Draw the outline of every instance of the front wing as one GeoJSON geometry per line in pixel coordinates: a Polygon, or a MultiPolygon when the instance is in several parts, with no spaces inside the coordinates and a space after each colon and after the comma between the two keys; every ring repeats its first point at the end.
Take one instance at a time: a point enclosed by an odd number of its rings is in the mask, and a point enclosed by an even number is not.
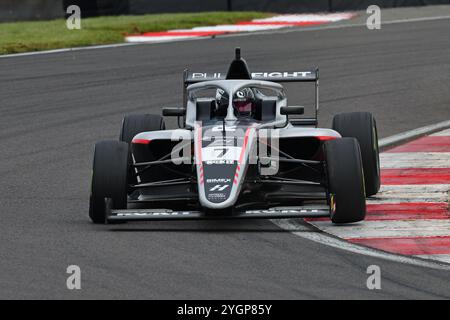
{"type": "Polygon", "coordinates": [[[221,215],[213,214],[206,214],[200,211],[175,211],[163,209],[138,209],[116,210],[108,210],[107,215],[107,222],[114,223],[114,222],[137,221],[157,221],[180,220],[204,220],[227,219],[263,219],[306,218],[329,217],[330,211],[328,206],[302,206],[300,207],[277,207],[268,209],[256,210],[246,210],[235,212],[232,214],[225,214],[221,215]]]}

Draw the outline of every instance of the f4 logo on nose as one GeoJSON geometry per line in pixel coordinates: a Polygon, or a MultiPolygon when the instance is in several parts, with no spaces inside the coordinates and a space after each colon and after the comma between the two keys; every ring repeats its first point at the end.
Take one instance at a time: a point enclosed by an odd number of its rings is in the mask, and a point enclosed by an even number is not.
{"type": "Polygon", "coordinates": [[[228,185],[216,185],[209,190],[210,191],[223,191],[228,187],[230,186],[228,185]]]}

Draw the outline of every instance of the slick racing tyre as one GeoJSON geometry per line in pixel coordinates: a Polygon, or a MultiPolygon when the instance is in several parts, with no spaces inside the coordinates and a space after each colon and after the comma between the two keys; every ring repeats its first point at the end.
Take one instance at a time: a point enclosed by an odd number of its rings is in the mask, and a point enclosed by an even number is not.
{"type": "Polygon", "coordinates": [[[106,203],[113,209],[127,209],[127,203],[128,171],[130,153],[128,144],[120,141],[102,141],[95,144],[92,177],[89,214],[91,220],[95,223],[106,223],[106,203]]]}
{"type": "MultiPolygon", "coordinates": [[[[133,154],[135,162],[141,162],[154,160],[149,150],[145,148],[133,149],[131,142],[136,135],[142,132],[165,130],[165,123],[163,117],[159,115],[149,114],[139,114],[135,115],[129,115],[124,117],[120,133],[119,140],[128,143],[130,146],[130,150],[133,154]]],[[[150,181],[161,179],[162,177],[158,174],[154,172],[146,172],[140,175],[141,180],[150,181]]],[[[138,183],[135,170],[130,166],[130,170],[129,175],[131,179],[130,182],[134,184],[138,183]]]]}
{"type": "Polygon", "coordinates": [[[333,223],[349,223],[364,220],[366,212],[366,208],[364,186],[364,180],[361,156],[359,144],[355,138],[342,138],[334,140],[328,141],[324,144],[324,148],[326,163],[326,172],[328,183],[328,201],[330,205],[331,219],[333,223]]]}
{"type": "Polygon", "coordinates": [[[138,133],[151,131],[164,130],[165,128],[165,123],[163,117],[159,115],[149,114],[140,114],[136,115],[129,115],[124,117],[120,134],[119,140],[124,142],[131,143],[132,140],[138,133]]]}
{"type": "Polygon", "coordinates": [[[336,131],[340,133],[342,137],[353,137],[357,139],[360,146],[364,173],[366,197],[376,194],[380,188],[380,167],[378,141],[376,122],[372,114],[367,112],[353,112],[334,115],[332,128],[336,131]]]}

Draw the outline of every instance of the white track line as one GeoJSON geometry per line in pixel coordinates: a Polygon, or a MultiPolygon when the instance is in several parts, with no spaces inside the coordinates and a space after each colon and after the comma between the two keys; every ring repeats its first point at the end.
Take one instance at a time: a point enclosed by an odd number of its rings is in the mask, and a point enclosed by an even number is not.
{"type": "Polygon", "coordinates": [[[344,239],[363,238],[381,238],[404,237],[429,237],[450,236],[450,220],[424,219],[419,220],[412,220],[408,221],[400,220],[376,221],[364,221],[356,224],[342,225],[335,225],[330,221],[314,221],[313,224],[320,229],[325,232],[344,239]]]}
{"type": "Polygon", "coordinates": [[[28,56],[40,55],[60,53],[65,53],[75,51],[91,50],[102,49],[106,49],[122,47],[130,46],[139,45],[139,43],[129,43],[126,42],[122,43],[107,45],[98,45],[94,46],[76,47],[59,49],[47,50],[43,51],[29,52],[12,54],[0,55],[0,59],[3,58],[10,58],[28,56]]]}
{"type": "Polygon", "coordinates": [[[391,136],[380,140],[379,145],[381,149],[395,145],[401,142],[405,142],[413,139],[422,135],[433,133],[438,132],[436,131],[447,129],[450,125],[450,119],[439,123],[419,128],[391,136]]]}
{"type": "MultiPolygon", "coordinates": [[[[272,31],[265,31],[250,33],[240,33],[223,35],[219,37],[232,37],[256,35],[295,32],[303,32],[327,30],[342,29],[356,27],[366,27],[365,23],[359,24],[331,25],[319,26],[321,27],[296,28],[288,28],[272,31]]],[[[69,52],[96,49],[115,48],[124,46],[137,45],[145,45],[146,43],[130,43],[125,42],[125,43],[106,45],[79,47],[68,48],[51,50],[32,52],[14,54],[0,55],[0,58],[10,58],[27,56],[69,52]]],[[[394,20],[388,21],[383,21],[383,25],[405,23],[421,22],[450,19],[450,16],[439,16],[435,17],[430,17],[394,20]]],[[[198,37],[196,38],[192,38],[177,40],[170,40],[173,41],[183,41],[206,40],[210,38],[206,37],[198,37]]],[[[153,44],[151,43],[147,43],[147,45],[153,44]]]]}
{"type": "Polygon", "coordinates": [[[450,264],[450,254],[434,254],[432,255],[417,255],[414,257],[423,258],[421,259],[437,260],[448,263],[450,264]]]}
{"type": "Polygon", "coordinates": [[[403,152],[401,153],[380,153],[380,161],[382,169],[393,168],[450,168],[450,153],[442,152],[403,152]]]}
{"type": "Polygon", "coordinates": [[[294,219],[284,220],[271,220],[273,223],[281,228],[291,232],[295,235],[309,240],[335,248],[347,251],[354,253],[401,263],[436,269],[446,270],[450,271],[450,265],[444,264],[434,261],[430,261],[419,259],[414,257],[399,255],[378,250],[363,246],[353,244],[344,240],[329,235],[319,230],[316,231],[303,225],[294,219]]]}
{"type": "Polygon", "coordinates": [[[431,134],[431,136],[450,136],[450,129],[447,129],[445,130],[431,134]]]}

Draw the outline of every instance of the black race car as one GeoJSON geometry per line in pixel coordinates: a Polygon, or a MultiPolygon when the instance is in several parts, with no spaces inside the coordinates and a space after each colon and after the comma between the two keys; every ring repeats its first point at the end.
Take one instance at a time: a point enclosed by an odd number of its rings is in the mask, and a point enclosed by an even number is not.
{"type": "Polygon", "coordinates": [[[328,217],[335,223],[348,223],[363,220],[366,212],[365,198],[378,192],[380,185],[380,175],[376,121],[370,113],[362,112],[339,114],[333,118],[333,129],[317,128],[319,70],[279,72],[250,72],[246,63],[240,56],[240,50],[236,48],[236,55],[226,74],[184,71],[184,104],[182,108],[166,108],[162,110],[163,116],[178,117],[179,129],[166,130],[162,115],[147,114],[126,116],[123,121],[119,140],[98,142],[95,146],[89,215],[94,223],[111,223],[142,220],[269,218],[328,217]],[[298,117],[305,112],[302,106],[289,106],[281,82],[315,82],[315,118],[298,117]]]}

